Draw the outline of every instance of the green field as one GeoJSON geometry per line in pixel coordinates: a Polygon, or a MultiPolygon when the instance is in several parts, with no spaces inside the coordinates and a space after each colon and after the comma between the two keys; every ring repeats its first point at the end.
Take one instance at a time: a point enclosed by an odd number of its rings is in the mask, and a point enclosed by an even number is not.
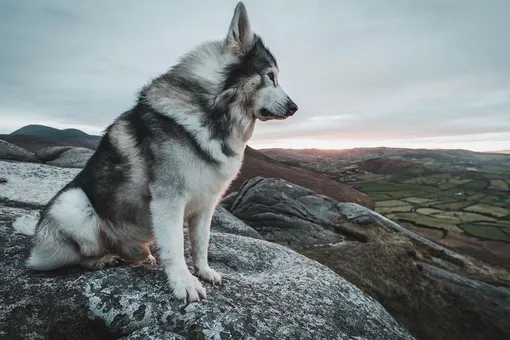
{"type": "Polygon", "coordinates": [[[459,232],[462,230],[457,226],[458,222],[451,220],[439,218],[433,216],[429,216],[418,213],[413,212],[409,213],[400,213],[390,213],[386,215],[391,219],[397,221],[412,223],[418,226],[422,227],[426,227],[438,229],[443,229],[451,231],[455,231],[459,232]]]}
{"type": "Polygon", "coordinates": [[[458,232],[482,239],[495,240],[510,242],[510,195],[508,191],[508,179],[494,178],[481,178],[478,173],[476,178],[470,178],[472,174],[463,179],[462,175],[439,174],[424,176],[418,176],[410,178],[409,174],[405,175],[384,175],[375,173],[368,175],[364,174],[356,177],[357,181],[350,184],[357,189],[371,195],[376,201],[376,211],[398,222],[412,223],[417,226],[458,232]]]}
{"type": "Polygon", "coordinates": [[[493,179],[495,180],[491,180],[490,183],[489,189],[491,189],[501,191],[509,191],[509,187],[508,182],[502,179],[493,179]]]}
{"type": "Polygon", "coordinates": [[[300,160],[300,165],[328,175],[336,179],[372,196],[376,202],[375,210],[398,222],[408,222],[420,227],[456,231],[462,234],[482,239],[510,242],[510,155],[479,153],[463,150],[440,150],[377,148],[360,148],[333,152],[316,150],[303,151],[303,155],[313,155],[313,160],[300,160]]]}
{"type": "Polygon", "coordinates": [[[469,211],[476,212],[487,215],[492,216],[496,218],[502,218],[509,215],[509,210],[501,207],[494,206],[483,204],[475,204],[464,208],[464,210],[469,211]]]}

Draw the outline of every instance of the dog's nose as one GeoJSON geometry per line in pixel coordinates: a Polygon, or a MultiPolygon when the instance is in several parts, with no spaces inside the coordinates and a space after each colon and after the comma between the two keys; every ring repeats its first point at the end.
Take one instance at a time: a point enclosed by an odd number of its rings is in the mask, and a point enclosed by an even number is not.
{"type": "Polygon", "coordinates": [[[298,110],[298,106],[291,100],[289,100],[287,104],[288,109],[287,114],[287,116],[292,116],[298,110]]]}

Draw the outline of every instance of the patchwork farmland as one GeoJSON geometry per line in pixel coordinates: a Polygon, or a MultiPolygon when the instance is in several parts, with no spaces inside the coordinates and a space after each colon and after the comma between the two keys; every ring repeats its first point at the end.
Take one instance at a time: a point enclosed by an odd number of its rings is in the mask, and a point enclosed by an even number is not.
{"type": "Polygon", "coordinates": [[[398,222],[407,222],[420,227],[465,233],[471,236],[483,239],[510,242],[510,209],[509,180],[497,178],[469,179],[462,176],[472,176],[472,174],[435,174],[423,176],[417,176],[406,174],[393,175],[360,173],[355,176],[356,181],[349,183],[354,187],[373,196],[376,201],[375,210],[398,222]]]}
{"type": "MultiPolygon", "coordinates": [[[[483,241],[502,241],[510,245],[510,155],[494,153],[482,153],[463,150],[442,150],[379,148],[359,148],[343,150],[300,150],[270,149],[263,151],[268,155],[278,160],[292,165],[306,167],[326,174],[333,178],[372,196],[376,202],[375,210],[398,222],[411,226],[429,236],[443,233],[442,242],[448,242],[445,235],[467,237],[462,242],[473,242],[480,241],[478,250],[492,251],[501,245],[483,243],[483,241]]],[[[506,246],[499,254],[507,258],[509,254],[506,246]]]]}

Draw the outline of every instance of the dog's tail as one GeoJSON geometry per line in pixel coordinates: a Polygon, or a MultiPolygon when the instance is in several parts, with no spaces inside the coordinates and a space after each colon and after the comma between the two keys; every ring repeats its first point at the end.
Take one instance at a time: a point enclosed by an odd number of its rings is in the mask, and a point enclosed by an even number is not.
{"type": "Polygon", "coordinates": [[[36,227],[38,222],[38,216],[32,215],[25,215],[18,217],[13,223],[13,227],[15,231],[15,232],[31,236],[35,234],[36,227]]]}

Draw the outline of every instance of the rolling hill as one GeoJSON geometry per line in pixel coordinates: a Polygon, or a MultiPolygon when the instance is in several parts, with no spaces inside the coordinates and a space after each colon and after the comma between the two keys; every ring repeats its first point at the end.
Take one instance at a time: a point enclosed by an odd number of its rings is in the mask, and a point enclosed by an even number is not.
{"type": "Polygon", "coordinates": [[[94,150],[97,146],[101,137],[101,136],[90,135],[80,130],[74,129],[65,129],[61,130],[43,125],[28,125],[8,134],[0,135],[0,139],[32,152],[36,152],[42,148],[50,146],[67,146],[82,147],[94,150]]]}
{"type": "Polygon", "coordinates": [[[476,171],[494,174],[507,173],[510,166],[510,156],[506,154],[493,152],[489,153],[477,152],[459,149],[416,149],[398,148],[379,147],[375,148],[360,148],[337,150],[301,149],[261,149],[260,151],[273,159],[302,166],[306,166],[315,163],[314,168],[318,166],[333,166],[337,168],[341,166],[345,166],[365,160],[377,158],[391,159],[409,161],[422,164],[430,168],[448,170],[459,170],[476,171]]]}

